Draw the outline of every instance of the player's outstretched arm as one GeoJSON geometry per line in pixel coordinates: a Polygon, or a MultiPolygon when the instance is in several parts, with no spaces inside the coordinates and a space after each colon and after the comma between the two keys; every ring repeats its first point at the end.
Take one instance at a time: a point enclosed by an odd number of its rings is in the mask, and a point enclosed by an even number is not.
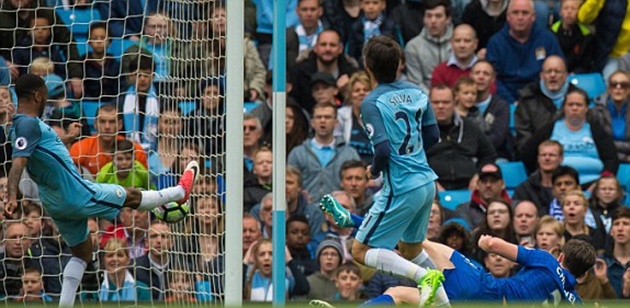
{"type": "Polygon", "coordinates": [[[28,162],[28,157],[14,157],[12,160],[12,166],[9,172],[8,179],[8,200],[6,205],[4,209],[5,215],[12,218],[14,212],[17,207],[17,199],[18,189],[19,183],[25,167],[28,162]]]}
{"type": "Polygon", "coordinates": [[[487,235],[482,235],[478,242],[478,246],[486,252],[489,253],[494,253],[502,256],[513,261],[517,261],[518,251],[518,246],[514,244],[508,242],[500,238],[495,237],[487,235]]]}

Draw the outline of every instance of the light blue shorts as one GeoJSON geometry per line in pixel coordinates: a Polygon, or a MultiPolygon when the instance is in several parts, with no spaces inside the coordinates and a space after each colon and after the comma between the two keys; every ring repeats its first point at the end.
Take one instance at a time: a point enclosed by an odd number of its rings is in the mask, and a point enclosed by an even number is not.
{"type": "Polygon", "coordinates": [[[97,217],[109,220],[116,218],[126,199],[127,193],[124,187],[116,184],[94,184],[90,187],[94,189],[94,196],[89,202],[83,206],[74,208],[71,215],[51,215],[58,229],[60,234],[69,247],[74,247],[82,243],[88,239],[89,230],[87,224],[87,219],[91,217],[97,217]]]}
{"type": "Polygon", "coordinates": [[[393,249],[399,241],[406,243],[420,243],[425,239],[429,220],[432,203],[436,193],[434,181],[397,196],[392,196],[389,191],[385,191],[377,197],[377,198],[357,232],[356,239],[362,243],[371,247],[393,249]]]}

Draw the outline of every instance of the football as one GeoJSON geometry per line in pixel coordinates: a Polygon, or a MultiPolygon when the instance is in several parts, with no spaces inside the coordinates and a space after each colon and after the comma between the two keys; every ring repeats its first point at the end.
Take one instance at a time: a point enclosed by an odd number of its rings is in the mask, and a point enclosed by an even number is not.
{"type": "Polygon", "coordinates": [[[152,211],[156,218],[165,222],[170,223],[176,223],[182,220],[188,215],[190,211],[190,207],[188,203],[185,203],[180,205],[175,202],[171,202],[160,206],[156,208],[152,211]]]}

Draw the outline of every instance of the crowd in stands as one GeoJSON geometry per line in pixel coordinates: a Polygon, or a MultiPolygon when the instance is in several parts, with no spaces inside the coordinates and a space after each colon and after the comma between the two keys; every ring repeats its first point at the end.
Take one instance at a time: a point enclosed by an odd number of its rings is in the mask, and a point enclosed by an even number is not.
{"type": "MultiPolygon", "coordinates": [[[[415,282],[357,265],[351,258],[354,230],[340,227],[316,205],[323,195],[331,194],[352,213],[363,215],[369,210],[383,183],[367,177],[373,154],[369,136],[361,121],[361,103],[375,86],[363,68],[362,47],[372,36],[391,35],[404,49],[404,63],[400,63],[398,80],[415,83],[426,92],[439,126],[440,142],[426,151],[427,160],[439,177],[426,238],[451,246],[496,277],[508,277],[520,269],[514,262],[476,248],[479,237],[486,234],[558,255],[564,242],[576,237],[592,244],[600,255],[594,268],[578,280],[577,291],[586,300],[630,298],[630,177],[621,170],[630,163],[630,13],[628,0],[287,0],[287,68],[277,68],[271,59],[273,0],[245,0],[245,35],[243,39],[244,101],[252,107],[243,116],[243,217],[243,236],[244,300],[272,301],[272,105],[272,69],[287,70],[286,137],[286,294],[289,299],[357,300],[373,298],[393,286],[415,286],[415,282]],[[606,87],[593,92],[590,83],[573,83],[581,76],[597,76],[606,87]],[[523,176],[514,184],[511,168],[520,165],[523,176]],[[456,191],[465,197],[450,202],[456,191]]],[[[221,301],[224,295],[225,209],[224,153],[231,141],[225,138],[226,21],[225,1],[103,0],[1,0],[0,5],[0,131],[1,190],[6,201],[7,173],[12,163],[8,132],[17,102],[12,86],[18,76],[31,72],[44,78],[50,99],[42,118],[60,135],[84,179],[157,190],[175,184],[187,163],[197,159],[204,168],[191,199],[192,214],[181,224],[166,224],[143,212],[123,208],[115,222],[91,219],[88,227],[96,250],[82,283],[80,297],[83,302],[158,301],[178,303],[221,301]]],[[[59,298],[63,268],[71,254],[39,203],[36,184],[25,174],[20,184],[21,213],[12,220],[1,215],[0,298],[6,301],[51,301],[59,298]]]]}

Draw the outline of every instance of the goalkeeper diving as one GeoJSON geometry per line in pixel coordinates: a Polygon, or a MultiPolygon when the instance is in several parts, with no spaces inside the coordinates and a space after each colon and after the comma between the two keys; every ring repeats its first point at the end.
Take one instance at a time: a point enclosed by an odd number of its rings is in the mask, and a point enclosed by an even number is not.
{"type": "MultiPolygon", "coordinates": [[[[577,283],[576,279],[584,276],[595,263],[596,253],[592,245],[582,240],[571,240],[566,243],[557,259],[547,252],[539,249],[532,249],[510,243],[495,237],[484,235],[478,241],[478,247],[486,252],[500,255],[521,265],[522,269],[514,276],[507,278],[495,278],[489,273],[475,265],[459,252],[445,245],[425,240],[421,245],[434,263],[437,269],[444,274],[443,286],[450,301],[498,301],[540,303],[544,302],[555,305],[563,301],[573,304],[582,303],[575,289],[577,283]]],[[[356,227],[363,223],[363,218],[352,214],[342,206],[330,195],[325,195],[320,202],[321,210],[332,216],[336,224],[343,228],[356,227]]],[[[365,304],[371,304],[374,300],[377,304],[412,303],[431,304],[422,302],[416,288],[397,287],[365,304]]]]}

